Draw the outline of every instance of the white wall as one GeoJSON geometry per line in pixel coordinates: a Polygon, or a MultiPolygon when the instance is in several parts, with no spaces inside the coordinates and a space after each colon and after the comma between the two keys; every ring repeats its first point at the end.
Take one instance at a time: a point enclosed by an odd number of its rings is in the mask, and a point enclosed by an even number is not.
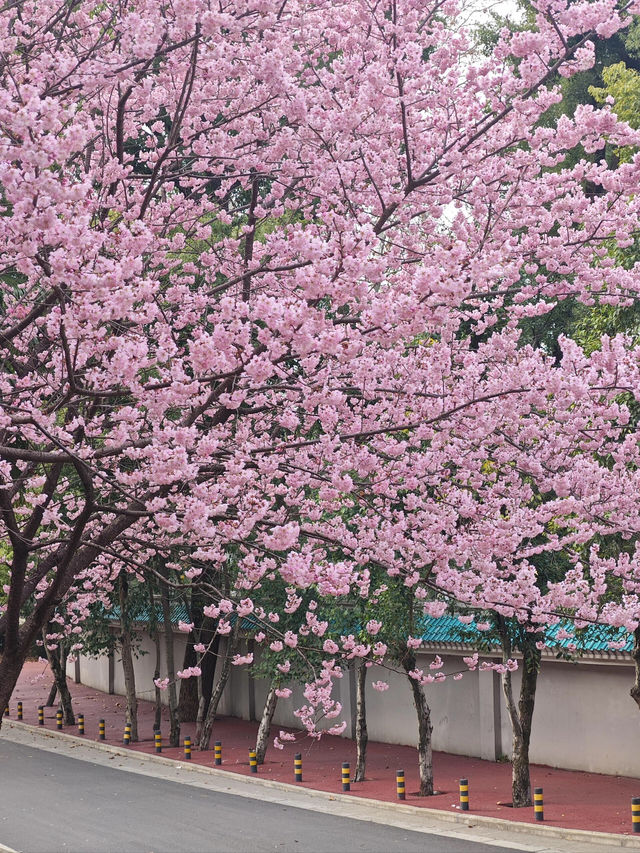
{"type": "MultiPolygon", "coordinates": [[[[135,644],[136,653],[134,660],[136,683],[136,694],[138,698],[153,701],[155,697],[155,687],[153,683],[156,661],[156,652],[155,643],[148,635],[140,633],[135,644]]],[[[105,692],[109,692],[109,663],[107,654],[94,659],[80,654],[80,679],[83,684],[105,692]]],[[[124,696],[125,691],[123,670],[120,655],[116,649],[113,665],[113,693],[124,696]]],[[[186,634],[174,632],[174,654],[176,670],[182,669],[187,640],[186,634]]],[[[160,630],[160,678],[167,677],[164,635],[160,630]]],[[[67,676],[74,678],[75,667],[74,663],[67,663],[67,676]]],[[[168,705],[168,691],[161,691],[161,702],[168,705]]],[[[180,683],[178,680],[178,694],[180,683]]]]}
{"type": "MultiPolygon", "coordinates": [[[[104,692],[109,692],[109,676],[108,661],[106,655],[99,658],[91,658],[80,656],[80,679],[82,683],[104,692]]],[[[75,668],[75,664],[67,661],[67,676],[74,679],[75,668]]]]}
{"type": "MultiPolygon", "coordinates": [[[[425,688],[428,703],[430,707],[433,730],[433,745],[435,749],[462,754],[478,754],[480,747],[480,710],[477,672],[467,672],[459,682],[448,679],[441,683],[433,683],[425,688]]],[[[393,672],[373,666],[369,671],[366,694],[368,731],[371,739],[390,743],[415,744],[417,736],[417,723],[411,688],[405,673],[393,672]],[[382,693],[373,689],[372,682],[380,680],[389,683],[389,690],[382,693]]],[[[446,673],[456,673],[461,667],[461,658],[441,654],[444,664],[442,671],[446,673]]],[[[434,655],[418,655],[417,667],[428,672],[428,665],[434,655]]]]}
{"type": "Polygon", "coordinates": [[[583,665],[546,661],[542,665],[539,694],[536,698],[531,750],[532,761],[559,767],[640,777],[640,710],[628,693],[633,683],[633,666],[607,665],[583,665]]]}
{"type": "MultiPolygon", "coordinates": [[[[530,756],[531,762],[572,769],[640,777],[640,712],[628,693],[634,677],[631,661],[619,658],[617,662],[586,660],[576,663],[544,659],[538,681],[530,756]]],[[[434,749],[495,760],[511,754],[511,729],[498,675],[492,672],[465,672],[462,679],[427,685],[426,692],[432,715],[434,749]]],[[[415,745],[418,727],[410,687],[404,674],[372,666],[367,677],[367,721],[370,740],[415,745]],[[388,681],[390,690],[380,693],[370,686],[376,680],[388,681]]],[[[233,667],[219,707],[219,714],[259,720],[268,688],[267,682],[251,679],[247,667],[233,667]]],[[[136,685],[139,698],[154,699],[155,645],[146,637],[141,646],[147,653],[136,658],[136,685]]],[[[343,704],[342,719],[348,720],[344,736],[353,736],[355,683],[352,670],[335,683],[334,696],[343,704]]],[[[300,727],[294,710],[304,704],[303,685],[289,684],[293,691],[291,698],[279,700],[274,719],[275,726],[300,727]]],[[[108,658],[92,659],[81,657],[80,674],[82,682],[101,690],[108,690],[108,658]]],[[[445,674],[465,670],[461,657],[468,652],[446,652],[440,649],[445,674]]],[[[181,668],[187,636],[175,633],[176,667],[181,668]]],[[[115,693],[124,694],[121,663],[115,656],[115,693]]],[[[418,667],[427,671],[436,650],[418,654],[418,667]]],[[[512,678],[516,696],[521,681],[517,671],[512,678]]],[[[162,647],[161,672],[165,675],[164,651],[162,647]]],[[[67,672],[73,678],[73,664],[67,672]]]]}

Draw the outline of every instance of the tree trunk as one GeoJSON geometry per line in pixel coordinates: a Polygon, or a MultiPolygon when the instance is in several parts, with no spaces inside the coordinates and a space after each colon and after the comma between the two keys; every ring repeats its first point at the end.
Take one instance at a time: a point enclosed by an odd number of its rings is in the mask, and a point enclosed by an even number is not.
{"type": "Polygon", "coordinates": [[[632,655],[634,662],[634,667],[635,671],[634,676],[634,683],[630,690],[630,695],[634,700],[640,709],[640,626],[634,630],[634,641],[632,655]]]}
{"type": "Polygon", "coordinates": [[[189,635],[184,657],[184,669],[199,665],[202,672],[201,676],[185,680],[181,686],[179,701],[179,715],[181,721],[197,721],[202,694],[203,664],[194,648],[194,644],[203,643],[208,632],[202,630],[205,623],[211,621],[209,617],[205,617],[203,611],[205,604],[203,593],[196,584],[192,589],[188,601],[189,621],[194,624],[194,628],[189,635]]]}
{"type": "Polygon", "coordinates": [[[202,657],[200,663],[202,674],[199,680],[199,699],[196,723],[195,742],[200,741],[204,721],[213,689],[213,684],[220,643],[220,636],[213,631],[213,619],[205,618],[200,634],[201,642],[210,649],[202,657]]]}
{"type": "MultiPolygon", "coordinates": [[[[502,676],[503,691],[512,728],[512,804],[513,808],[529,807],[533,804],[531,786],[529,760],[529,750],[537,682],[540,660],[540,653],[532,644],[536,641],[533,637],[525,641],[521,669],[521,685],[517,706],[514,699],[511,672],[507,670],[502,676]]],[[[512,656],[512,648],[506,625],[503,621],[500,628],[504,664],[512,656]]]]}
{"type": "Polygon", "coordinates": [[[66,725],[75,725],[75,718],[72,703],[72,697],[68,687],[67,677],[66,673],[68,653],[67,643],[63,642],[59,648],[59,655],[61,676],[64,680],[65,689],[61,697],[61,702],[63,713],[63,717],[66,725]],[[62,697],[64,694],[64,700],[62,697]]]}
{"type": "Polygon", "coordinates": [[[52,683],[47,699],[45,703],[46,707],[50,707],[54,705],[57,692],[57,685],[54,679],[53,685],[52,683]]]}
{"type": "MultiPolygon", "coordinates": [[[[192,677],[182,682],[180,692],[178,707],[179,718],[181,722],[191,722],[197,720],[198,704],[198,679],[192,677]]],[[[190,637],[186,645],[183,662],[183,670],[197,665],[197,654],[194,649],[194,643],[192,638],[190,637]]]]}
{"type": "Polygon", "coordinates": [[[417,746],[419,769],[420,785],[419,796],[432,796],[434,791],[433,776],[432,729],[430,710],[422,685],[408,674],[417,667],[415,655],[407,652],[403,659],[403,665],[412,690],[413,699],[418,721],[418,742],[417,746]]]}
{"type": "Polygon", "coordinates": [[[263,764],[267,748],[269,735],[273,716],[277,705],[278,697],[275,692],[277,688],[277,683],[272,681],[267,695],[257,735],[256,746],[256,751],[257,761],[259,765],[263,764]]]}
{"type": "Polygon", "coordinates": [[[130,624],[127,610],[128,588],[128,579],[125,572],[121,571],[119,579],[120,633],[121,657],[125,686],[126,708],[126,720],[131,726],[131,742],[138,742],[137,699],[130,624]]]}
{"type": "Polygon", "coordinates": [[[522,663],[522,677],[520,693],[518,704],[518,711],[520,720],[521,742],[516,743],[514,738],[512,764],[512,779],[513,807],[532,806],[531,786],[529,766],[529,750],[535,701],[535,697],[540,660],[540,651],[533,652],[526,648],[522,663]]]}
{"type": "Polygon", "coordinates": [[[167,670],[169,698],[170,731],[169,740],[170,746],[177,747],[180,743],[180,724],[177,711],[177,697],[174,654],[173,632],[172,628],[170,610],[169,593],[167,585],[163,583],[161,587],[161,596],[163,617],[165,648],[167,670]]]}
{"type": "Polygon", "coordinates": [[[4,714],[4,710],[9,704],[23,664],[23,660],[7,655],[6,652],[0,659],[0,728],[4,714]]]}
{"type": "Polygon", "coordinates": [[[365,694],[367,669],[365,660],[361,660],[356,675],[356,764],[355,773],[353,779],[354,782],[361,782],[365,780],[366,758],[366,754],[368,739],[366,712],[365,694]]]}
{"type": "Polygon", "coordinates": [[[232,633],[228,635],[223,664],[220,676],[212,692],[207,711],[202,727],[199,744],[200,750],[207,750],[209,747],[213,726],[216,716],[218,706],[231,671],[231,659],[236,646],[237,637],[241,620],[237,617],[232,633]]]}
{"type": "Polygon", "coordinates": [[[47,656],[54,678],[60,702],[60,706],[63,713],[64,724],[71,726],[75,724],[75,720],[72,703],[72,698],[68,688],[64,666],[66,659],[66,654],[63,652],[61,644],[55,649],[51,649],[47,648],[48,642],[45,637],[46,633],[50,633],[49,627],[43,628],[43,636],[47,656]]]}
{"type": "Polygon", "coordinates": [[[155,683],[160,677],[161,649],[158,629],[158,625],[156,601],[154,595],[155,585],[153,577],[147,577],[145,586],[149,599],[149,633],[154,642],[155,652],[155,663],[153,679],[154,680],[155,696],[154,721],[154,732],[161,729],[161,716],[162,712],[161,691],[155,683]]]}
{"type": "Polygon", "coordinates": [[[154,641],[156,657],[154,675],[155,697],[154,724],[154,731],[160,730],[161,724],[162,705],[161,698],[161,689],[155,685],[155,680],[160,679],[160,639],[157,632],[154,637],[154,641]]]}

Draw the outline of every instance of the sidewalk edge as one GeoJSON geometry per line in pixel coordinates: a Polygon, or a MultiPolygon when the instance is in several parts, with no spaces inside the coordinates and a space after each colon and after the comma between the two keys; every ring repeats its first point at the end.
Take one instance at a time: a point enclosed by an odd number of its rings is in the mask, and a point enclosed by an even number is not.
{"type": "Polygon", "coordinates": [[[234,780],[250,786],[256,785],[284,791],[304,792],[311,797],[348,803],[352,805],[359,803],[396,814],[403,813],[414,815],[430,815],[442,821],[470,827],[471,823],[518,833],[535,835],[550,840],[554,838],[585,843],[607,843],[613,846],[640,850],[640,838],[620,834],[537,825],[475,814],[471,811],[464,815],[426,806],[420,807],[363,797],[325,791],[273,780],[254,778],[228,770],[188,763],[180,760],[124,748],[63,732],[46,729],[26,723],[6,720],[2,725],[19,726],[40,737],[69,741],[87,746],[96,750],[122,756],[138,758],[142,761],[175,767],[179,765],[182,770],[222,778],[232,774],[234,780]]]}

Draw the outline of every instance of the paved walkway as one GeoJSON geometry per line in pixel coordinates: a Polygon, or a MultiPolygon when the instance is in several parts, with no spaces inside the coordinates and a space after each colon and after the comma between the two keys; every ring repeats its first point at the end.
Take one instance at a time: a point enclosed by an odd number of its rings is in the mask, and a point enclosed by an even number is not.
{"type": "MultiPolygon", "coordinates": [[[[364,782],[350,785],[352,796],[395,802],[395,769],[405,768],[407,805],[453,811],[457,809],[459,778],[469,778],[471,813],[515,821],[534,823],[533,809],[514,809],[510,808],[510,765],[439,752],[434,753],[434,772],[437,795],[425,799],[417,796],[418,780],[415,748],[370,742],[367,755],[367,777],[364,782]]],[[[532,785],[544,788],[544,815],[546,824],[564,828],[631,834],[630,798],[640,795],[640,779],[561,770],[539,765],[531,765],[532,785]]],[[[282,752],[270,746],[265,763],[259,769],[259,777],[293,783],[293,756],[301,751],[303,759],[303,787],[336,793],[341,791],[341,765],[345,760],[355,766],[355,744],[349,739],[327,736],[316,742],[302,736],[294,743],[287,743],[282,752]]],[[[106,743],[121,745],[125,719],[124,697],[104,693],[69,680],[75,712],[84,714],[86,737],[98,740],[98,719],[106,720],[106,743]]],[[[221,740],[223,747],[223,770],[249,776],[248,750],[254,746],[257,724],[222,716],[216,721],[213,740],[221,740]]],[[[11,700],[10,717],[16,720],[18,699],[23,702],[24,723],[37,724],[37,707],[45,702],[53,679],[46,664],[27,662],[11,700]]],[[[132,750],[154,753],[153,732],[154,707],[152,702],[139,701],[139,729],[141,741],[131,746],[132,750]]],[[[201,752],[194,748],[192,762],[213,767],[213,751],[201,752]]],[[[45,708],[45,727],[56,729],[55,708],[45,708]]],[[[183,760],[183,749],[163,747],[163,756],[183,760]]],[[[183,722],[181,734],[194,737],[195,724],[183,722]]],[[[167,713],[165,708],[162,727],[165,745],[169,730],[167,713]]]]}

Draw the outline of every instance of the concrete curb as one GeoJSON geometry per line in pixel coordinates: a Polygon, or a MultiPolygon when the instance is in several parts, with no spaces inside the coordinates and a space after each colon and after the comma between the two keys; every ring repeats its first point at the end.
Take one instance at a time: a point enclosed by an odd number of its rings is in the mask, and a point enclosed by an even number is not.
{"type": "MultiPolygon", "coordinates": [[[[230,773],[234,780],[250,787],[260,786],[290,792],[303,793],[313,798],[347,803],[355,807],[359,804],[395,814],[409,814],[415,816],[432,816],[438,820],[467,827],[474,825],[536,836],[550,841],[554,839],[590,844],[602,844],[640,850],[640,838],[611,833],[571,829],[518,822],[475,814],[471,811],[463,814],[427,807],[421,807],[338,793],[332,793],[279,781],[250,777],[227,770],[190,763],[158,755],[140,752],[134,749],[127,749],[62,732],[55,731],[12,720],[10,726],[19,726],[41,737],[68,741],[111,754],[174,767],[194,773],[228,779],[230,773]]],[[[8,849],[0,846],[0,853],[8,849]]]]}

